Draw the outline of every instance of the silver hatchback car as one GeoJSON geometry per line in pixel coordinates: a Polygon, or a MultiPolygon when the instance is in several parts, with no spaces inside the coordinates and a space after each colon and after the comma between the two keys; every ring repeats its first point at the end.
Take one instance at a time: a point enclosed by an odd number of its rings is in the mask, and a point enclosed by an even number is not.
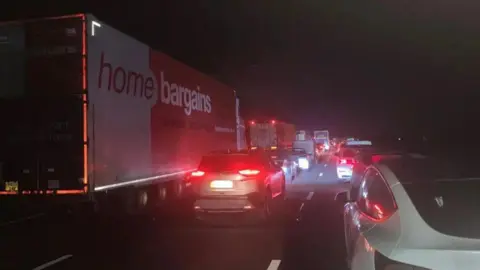
{"type": "Polygon", "coordinates": [[[222,152],[204,156],[199,164],[198,169],[187,176],[185,184],[189,190],[194,199],[194,208],[197,219],[204,219],[232,214],[246,214],[258,218],[259,221],[268,220],[272,213],[272,200],[275,198],[283,198],[285,194],[285,176],[281,166],[277,166],[265,152],[222,152]]]}

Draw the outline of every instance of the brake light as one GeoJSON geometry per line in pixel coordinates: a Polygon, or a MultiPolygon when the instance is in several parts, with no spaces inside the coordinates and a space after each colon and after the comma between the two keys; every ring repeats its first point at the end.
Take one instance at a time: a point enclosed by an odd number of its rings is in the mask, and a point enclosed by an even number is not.
{"type": "Polygon", "coordinates": [[[338,162],[340,164],[353,165],[357,162],[353,159],[339,159],[338,162]]]}
{"type": "Polygon", "coordinates": [[[250,176],[257,175],[261,172],[259,170],[255,170],[247,169],[245,170],[240,170],[238,173],[245,176],[250,176]]]}
{"type": "Polygon", "coordinates": [[[204,173],[206,172],[202,171],[196,170],[198,171],[193,171],[191,174],[192,177],[200,177],[206,174],[204,173]]]}

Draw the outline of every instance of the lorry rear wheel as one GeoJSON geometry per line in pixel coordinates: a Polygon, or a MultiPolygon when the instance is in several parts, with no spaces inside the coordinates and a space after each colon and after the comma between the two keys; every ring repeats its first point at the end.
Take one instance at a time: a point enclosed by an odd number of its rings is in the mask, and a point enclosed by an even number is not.
{"type": "Polygon", "coordinates": [[[183,183],[181,182],[175,182],[175,194],[177,198],[181,197],[183,193],[183,183]]]}
{"type": "Polygon", "coordinates": [[[159,186],[158,189],[158,197],[159,201],[165,201],[167,198],[167,188],[163,186],[159,186]]]}
{"type": "Polygon", "coordinates": [[[140,190],[142,191],[139,191],[137,198],[138,201],[137,202],[138,208],[142,209],[146,207],[149,201],[148,194],[149,193],[145,190],[140,190]]]}

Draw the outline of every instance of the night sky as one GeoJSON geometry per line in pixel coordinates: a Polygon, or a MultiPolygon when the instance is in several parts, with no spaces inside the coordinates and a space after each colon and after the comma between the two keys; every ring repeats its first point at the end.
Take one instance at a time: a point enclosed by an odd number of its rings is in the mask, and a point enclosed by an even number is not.
{"type": "Polygon", "coordinates": [[[0,12],[2,18],[26,17],[83,11],[91,12],[100,19],[175,58],[236,88],[242,100],[246,118],[253,118],[259,115],[273,117],[293,122],[302,127],[328,128],[338,135],[379,135],[412,136],[480,132],[475,123],[479,117],[480,92],[479,83],[480,61],[480,1],[416,1],[300,0],[294,1],[212,0],[196,1],[190,0],[148,1],[144,0],[126,1],[82,1],[81,5],[68,1],[27,1],[15,1],[11,8],[4,7],[0,12]]]}

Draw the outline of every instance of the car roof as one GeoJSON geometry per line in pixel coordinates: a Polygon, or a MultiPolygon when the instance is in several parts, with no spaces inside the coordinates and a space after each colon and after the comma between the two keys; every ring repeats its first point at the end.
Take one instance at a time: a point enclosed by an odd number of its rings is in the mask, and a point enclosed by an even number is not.
{"type": "Polygon", "coordinates": [[[371,141],[363,140],[359,140],[357,141],[346,141],[344,146],[372,146],[372,142],[371,141]]]}
{"type": "Polygon", "coordinates": [[[396,176],[400,182],[417,183],[423,183],[433,181],[448,179],[459,179],[480,177],[480,173],[478,173],[475,166],[462,160],[457,160],[452,158],[448,159],[439,158],[409,153],[411,154],[396,155],[392,155],[392,158],[385,158],[377,163],[387,166],[396,176]]]}

